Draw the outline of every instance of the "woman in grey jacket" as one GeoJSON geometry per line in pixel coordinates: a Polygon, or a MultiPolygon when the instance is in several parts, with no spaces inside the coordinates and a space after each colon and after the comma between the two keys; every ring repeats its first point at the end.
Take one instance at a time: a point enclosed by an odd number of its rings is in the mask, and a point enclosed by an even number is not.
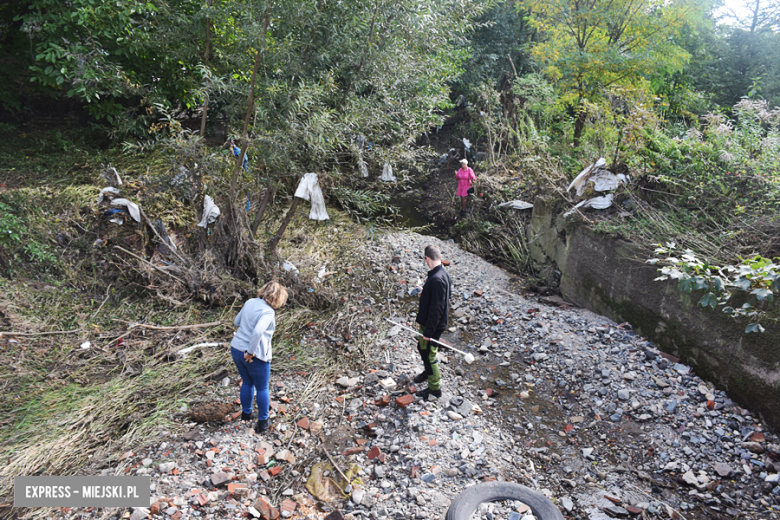
{"type": "Polygon", "coordinates": [[[268,429],[268,420],[270,400],[269,393],[270,365],[272,357],[272,339],[275,328],[275,311],[285,304],[288,296],[287,290],[277,282],[269,282],[259,290],[258,297],[247,301],[235,319],[234,324],[238,329],[231,342],[231,353],[242,380],[240,399],[242,407],[242,420],[251,420],[253,394],[257,393],[258,421],[255,427],[255,432],[260,433],[268,429]]]}

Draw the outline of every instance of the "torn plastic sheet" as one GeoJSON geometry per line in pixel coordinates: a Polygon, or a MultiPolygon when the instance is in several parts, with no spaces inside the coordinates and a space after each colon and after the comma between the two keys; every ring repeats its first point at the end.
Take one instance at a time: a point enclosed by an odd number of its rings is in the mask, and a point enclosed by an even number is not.
{"type": "Polygon", "coordinates": [[[362,159],[358,159],[358,168],[360,173],[363,178],[365,178],[369,177],[369,174],[367,165],[362,159]]]}
{"type": "Polygon", "coordinates": [[[623,174],[616,175],[606,170],[600,170],[590,176],[585,184],[586,185],[591,182],[594,184],[594,191],[600,192],[609,191],[617,189],[619,183],[626,183],[626,176],[623,174]]]}
{"type": "Polygon", "coordinates": [[[137,222],[141,222],[140,214],[140,210],[139,206],[135,203],[126,199],[122,198],[118,198],[111,201],[111,206],[121,206],[125,207],[133,219],[137,222]]]}
{"type": "Polygon", "coordinates": [[[203,216],[201,221],[196,225],[199,227],[206,228],[210,224],[214,223],[217,219],[221,213],[220,209],[218,207],[211,196],[207,195],[204,198],[204,203],[203,216]]]}
{"type": "Polygon", "coordinates": [[[112,183],[115,181],[117,186],[122,186],[123,183],[119,174],[115,167],[107,167],[102,176],[108,181],[106,182],[112,183]]]}
{"type": "Polygon", "coordinates": [[[514,209],[524,210],[533,208],[533,204],[524,201],[518,200],[509,201],[498,205],[500,207],[510,207],[514,209]]]}
{"type": "Polygon", "coordinates": [[[282,263],[282,268],[287,272],[292,272],[298,275],[299,271],[295,265],[290,262],[286,260],[282,263]]]}
{"type": "Polygon", "coordinates": [[[569,211],[564,214],[565,217],[573,213],[578,209],[584,209],[589,207],[595,209],[605,209],[611,206],[613,201],[613,195],[614,194],[610,193],[606,195],[585,200],[582,201],[569,211]]]}
{"type": "MultiPolygon", "coordinates": [[[[236,157],[241,157],[242,150],[234,143],[231,138],[230,142],[233,154],[236,157]]],[[[248,162],[249,158],[248,153],[243,156],[243,162],[242,166],[245,171],[248,171],[248,162]]]]}
{"type": "Polygon", "coordinates": [[[103,201],[106,195],[106,194],[110,194],[117,195],[120,193],[120,190],[114,187],[110,186],[103,188],[100,192],[98,198],[98,205],[100,205],[103,201]]]}
{"type": "Polygon", "coordinates": [[[392,182],[396,182],[396,178],[393,173],[392,167],[389,163],[385,163],[383,168],[383,172],[380,180],[385,181],[392,182]]]}
{"type": "Polygon", "coordinates": [[[314,465],[311,469],[311,475],[304,486],[314,497],[324,502],[331,502],[343,499],[347,496],[345,489],[350,485],[362,485],[362,481],[354,478],[360,470],[359,466],[353,463],[343,474],[351,481],[346,481],[334,470],[332,465],[328,462],[321,462],[314,465]],[[325,476],[329,472],[331,476],[325,476]]]}
{"type": "Polygon", "coordinates": [[[606,160],[600,157],[598,161],[584,169],[570,184],[567,189],[568,192],[574,187],[577,191],[577,195],[580,196],[584,193],[587,181],[591,174],[598,170],[603,169],[606,165],[606,160]]]}
{"type": "Polygon", "coordinates": [[[318,180],[318,175],[315,173],[306,173],[301,180],[297,188],[294,196],[311,202],[311,209],[309,219],[320,221],[329,219],[326,209],[324,198],[318,180]]]}

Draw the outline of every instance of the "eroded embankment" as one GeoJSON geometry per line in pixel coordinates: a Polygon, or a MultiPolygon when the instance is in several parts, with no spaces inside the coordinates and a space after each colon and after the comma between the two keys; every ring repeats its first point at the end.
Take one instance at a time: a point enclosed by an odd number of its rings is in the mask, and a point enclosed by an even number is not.
{"type": "Polygon", "coordinates": [[[663,350],[691,365],[700,376],[728,392],[729,396],[758,413],[774,429],[780,428],[780,326],[768,324],[764,333],[745,334],[746,320],[732,319],[719,310],[705,309],[696,304],[701,295],[696,292],[687,294],[679,292],[673,281],[659,282],[657,268],[646,263],[647,253],[637,245],[602,234],[558,217],[545,199],[536,199],[527,235],[534,262],[555,264],[561,273],[561,292],[566,300],[618,321],[630,323],[638,333],[653,341],[663,350]]]}

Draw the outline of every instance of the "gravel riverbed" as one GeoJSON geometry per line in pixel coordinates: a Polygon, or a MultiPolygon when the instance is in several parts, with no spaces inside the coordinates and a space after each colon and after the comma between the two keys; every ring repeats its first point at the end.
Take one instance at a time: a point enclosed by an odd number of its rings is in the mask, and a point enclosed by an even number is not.
{"type": "MultiPolygon", "coordinates": [[[[632,331],[630,324],[621,324],[553,299],[528,298],[511,292],[509,274],[449,242],[400,231],[363,244],[365,265],[351,267],[355,281],[343,307],[355,339],[344,338],[323,324],[311,323],[301,341],[344,351],[346,360],[337,372],[272,375],[273,431],[257,435],[244,423],[185,425],[184,433],[126,453],[119,463],[102,474],[151,475],[152,499],[149,508],[62,511],[61,517],[180,518],[441,519],[455,496],[471,485],[491,480],[517,482],[536,490],[552,500],[567,519],[639,518],[725,519],[730,518],[779,518],[778,437],[765,429],[759,419],[696,376],[688,365],[663,353],[632,331]],[[466,364],[457,353],[440,349],[444,396],[426,402],[414,395],[413,377],[422,369],[412,335],[384,319],[412,326],[418,300],[409,293],[425,279],[422,248],[429,243],[439,244],[454,284],[449,329],[442,339],[476,357],[474,364],[466,364]],[[383,289],[368,294],[361,290],[367,278],[383,289]],[[348,353],[352,360],[364,353],[363,363],[346,362],[348,353]],[[346,486],[338,472],[347,473],[352,483],[346,486]]],[[[481,506],[472,519],[532,519],[525,504],[508,501],[481,506]]],[[[229,403],[238,399],[237,375],[230,371],[218,393],[229,403]]]]}

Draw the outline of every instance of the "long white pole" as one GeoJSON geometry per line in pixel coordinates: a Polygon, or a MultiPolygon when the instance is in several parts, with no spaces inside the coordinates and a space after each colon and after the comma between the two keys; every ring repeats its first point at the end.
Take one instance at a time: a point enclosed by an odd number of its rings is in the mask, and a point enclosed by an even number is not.
{"type": "MultiPolygon", "coordinates": [[[[441,342],[430,337],[429,340],[438,344],[439,345],[457,352],[464,356],[468,356],[473,358],[473,355],[462,351],[450,345],[441,342]]],[[[421,333],[403,325],[395,322],[387,318],[385,318],[388,322],[400,327],[419,336],[424,337],[421,333]]]]}

